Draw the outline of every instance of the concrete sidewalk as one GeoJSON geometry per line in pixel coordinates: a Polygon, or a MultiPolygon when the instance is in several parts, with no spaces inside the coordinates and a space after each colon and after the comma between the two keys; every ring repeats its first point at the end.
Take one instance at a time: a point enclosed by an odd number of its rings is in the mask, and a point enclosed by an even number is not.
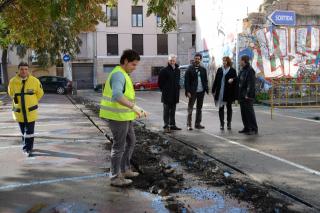
{"type": "MultiPolygon", "coordinates": [[[[236,167],[258,181],[268,183],[286,192],[295,196],[320,209],[320,201],[317,196],[320,192],[320,158],[319,154],[320,146],[319,140],[320,136],[319,128],[320,122],[316,120],[309,119],[307,113],[301,113],[291,110],[286,112],[282,111],[276,111],[274,120],[270,120],[270,112],[268,107],[262,106],[255,106],[259,128],[259,136],[248,136],[236,133],[238,130],[242,129],[242,125],[239,108],[234,106],[234,113],[232,127],[233,131],[220,131],[219,126],[218,111],[213,105],[213,101],[211,96],[206,96],[203,112],[203,123],[207,129],[200,131],[196,130],[191,132],[185,130],[187,111],[187,100],[182,93],[180,101],[177,107],[176,118],[177,125],[185,129],[181,130],[170,135],[175,138],[179,139],[202,150],[206,153],[236,167]]],[[[146,123],[147,127],[158,131],[162,129],[163,124],[162,115],[162,105],[160,102],[160,92],[155,92],[144,91],[142,92],[137,92],[137,104],[150,112],[150,117],[142,122],[146,123]]],[[[92,91],[79,91],[78,95],[82,96],[90,100],[96,104],[99,104],[101,95],[92,91]]],[[[319,114],[319,110],[311,110],[309,114],[319,114]]]]}
{"type": "MultiPolygon", "coordinates": [[[[18,126],[13,120],[11,114],[11,104],[7,98],[4,105],[0,107],[0,212],[12,213],[39,212],[52,212],[53,209],[68,212],[158,212],[159,209],[164,208],[158,198],[153,195],[133,189],[123,189],[111,187],[107,176],[110,166],[110,150],[105,148],[110,146],[104,136],[70,101],[66,96],[52,95],[45,95],[39,106],[40,118],[36,124],[35,156],[29,159],[21,152],[21,139],[18,126]]],[[[99,125],[107,129],[101,120],[99,125]]]]}

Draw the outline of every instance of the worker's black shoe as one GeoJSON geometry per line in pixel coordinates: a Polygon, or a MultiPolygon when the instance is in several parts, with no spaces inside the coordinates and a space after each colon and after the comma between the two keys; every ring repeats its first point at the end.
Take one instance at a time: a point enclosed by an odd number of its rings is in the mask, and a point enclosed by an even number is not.
{"type": "Polygon", "coordinates": [[[170,129],[173,130],[182,130],[182,129],[176,126],[171,126],[170,129]]]}
{"type": "Polygon", "coordinates": [[[258,131],[256,130],[251,130],[245,133],[247,135],[257,135],[258,133],[258,131]]]}
{"type": "Polygon", "coordinates": [[[246,133],[250,131],[247,129],[243,129],[237,132],[242,133],[246,133]]]}
{"type": "Polygon", "coordinates": [[[198,124],[194,126],[196,127],[194,128],[199,129],[205,129],[205,127],[199,124],[198,124]]]}

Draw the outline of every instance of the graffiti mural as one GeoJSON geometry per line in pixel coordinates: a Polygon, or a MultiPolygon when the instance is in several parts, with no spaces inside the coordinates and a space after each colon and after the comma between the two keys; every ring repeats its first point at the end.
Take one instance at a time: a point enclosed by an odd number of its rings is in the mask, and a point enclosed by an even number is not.
{"type": "Polygon", "coordinates": [[[256,71],[266,78],[294,78],[299,80],[306,79],[312,81],[317,79],[317,72],[319,68],[320,56],[319,52],[320,46],[320,27],[297,27],[293,28],[289,27],[268,27],[256,30],[252,35],[239,35],[239,56],[248,55],[252,58],[252,65],[256,71]]]}

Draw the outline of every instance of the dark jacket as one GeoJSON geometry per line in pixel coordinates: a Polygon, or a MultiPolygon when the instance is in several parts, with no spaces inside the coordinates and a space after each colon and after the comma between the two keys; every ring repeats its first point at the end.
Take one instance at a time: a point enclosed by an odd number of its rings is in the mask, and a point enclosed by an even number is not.
{"type": "Polygon", "coordinates": [[[246,66],[242,68],[239,74],[238,81],[239,79],[239,101],[244,101],[246,96],[251,99],[255,99],[255,80],[256,82],[255,72],[251,66],[250,65],[246,65],[246,66]]]}
{"type": "Polygon", "coordinates": [[[180,70],[178,65],[176,64],[174,70],[170,64],[168,64],[168,66],[162,69],[161,69],[158,80],[158,84],[160,89],[162,93],[161,102],[168,105],[175,104],[179,102],[180,88],[180,70]]]}
{"type": "MultiPolygon", "coordinates": [[[[186,96],[188,92],[194,95],[196,94],[198,85],[198,74],[196,71],[195,65],[190,65],[185,74],[185,90],[186,96]]],[[[205,68],[200,65],[199,66],[198,70],[200,73],[200,75],[203,88],[206,93],[208,93],[208,85],[207,72],[205,68]]]]}
{"type": "MultiPolygon", "coordinates": [[[[225,79],[224,93],[223,97],[223,101],[227,102],[231,102],[235,101],[236,98],[237,100],[237,74],[235,69],[231,67],[228,73],[226,74],[225,79]],[[229,79],[233,79],[233,81],[230,85],[230,83],[228,83],[229,79]]],[[[212,94],[215,94],[214,99],[218,101],[219,97],[223,75],[223,69],[221,68],[220,67],[217,71],[213,85],[212,90],[212,94]]]]}

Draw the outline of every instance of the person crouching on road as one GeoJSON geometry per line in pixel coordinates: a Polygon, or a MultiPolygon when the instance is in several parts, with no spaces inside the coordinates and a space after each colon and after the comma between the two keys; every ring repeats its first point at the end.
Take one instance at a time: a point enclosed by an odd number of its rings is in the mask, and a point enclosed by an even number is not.
{"type": "Polygon", "coordinates": [[[160,72],[158,80],[158,84],[161,91],[162,92],[161,101],[163,104],[163,111],[164,129],[168,134],[172,130],[181,130],[181,128],[177,127],[175,122],[175,118],[176,104],[179,103],[180,87],[180,71],[179,67],[176,63],[176,56],[170,53],[168,60],[168,66],[162,69],[160,72]]]}
{"type": "Polygon", "coordinates": [[[205,91],[208,95],[208,85],[207,72],[205,68],[200,64],[202,59],[202,55],[200,53],[196,53],[194,57],[194,64],[190,65],[185,74],[185,93],[187,97],[188,99],[189,97],[188,106],[187,127],[188,131],[193,130],[192,125],[192,115],[193,107],[196,101],[197,101],[196,107],[196,111],[195,128],[198,129],[204,129],[205,127],[201,125],[202,117],[202,108],[204,99],[205,91]]]}
{"type": "Polygon", "coordinates": [[[227,129],[231,131],[232,111],[232,104],[235,100],[236,99],[237,87],[237,75],[236,70],[232,67],[232,63],[230,58],[226,56],[227,57],[223,57],[223,66],[218,69],[215,78],[212,88],[212,93],[214,97],[215,103],[216,106],[219,107],[219,111],[220,127],[221,130],[224,130],[224,108],[226,105],[227,111],[227,129]]]}
{"type": "Polygon", "coordinates": [[[120,59],[120,65],[115,67],[109,75],[106,81],[100,105],[100,112],[99,114],[101,118],[107,119],[113,136],[113,142],[111,152],[111,185],[120,187],[130,185],[133,181],[129,179],[139,175],[138,173],[131,170],[130,161],[133,153],[136,140],[133,124],[134,119],[142,117],[146,117],[146,112],[135,104],[135,93],[132,81],[129,75],[135,70],[140,60],[139,54],[133,50],[128,49],[124,51],[120,59]]]}
{"type": "Polygon", "coordinates": [[[13,100],[12,104],[13,118],[18,122],[21,131],[23,144],[23,151],[28,157],[32,157],[33,146],[34,142],[34,132],[35,122],[38,116],[37,112],[39,99],[40,100],[44,93],[40,81],[29,73],[29,67],[27,63],[21,62],[18,66],[19,71],[17,75],[10,80],[8,88],[8,94],[13,100]]]}

